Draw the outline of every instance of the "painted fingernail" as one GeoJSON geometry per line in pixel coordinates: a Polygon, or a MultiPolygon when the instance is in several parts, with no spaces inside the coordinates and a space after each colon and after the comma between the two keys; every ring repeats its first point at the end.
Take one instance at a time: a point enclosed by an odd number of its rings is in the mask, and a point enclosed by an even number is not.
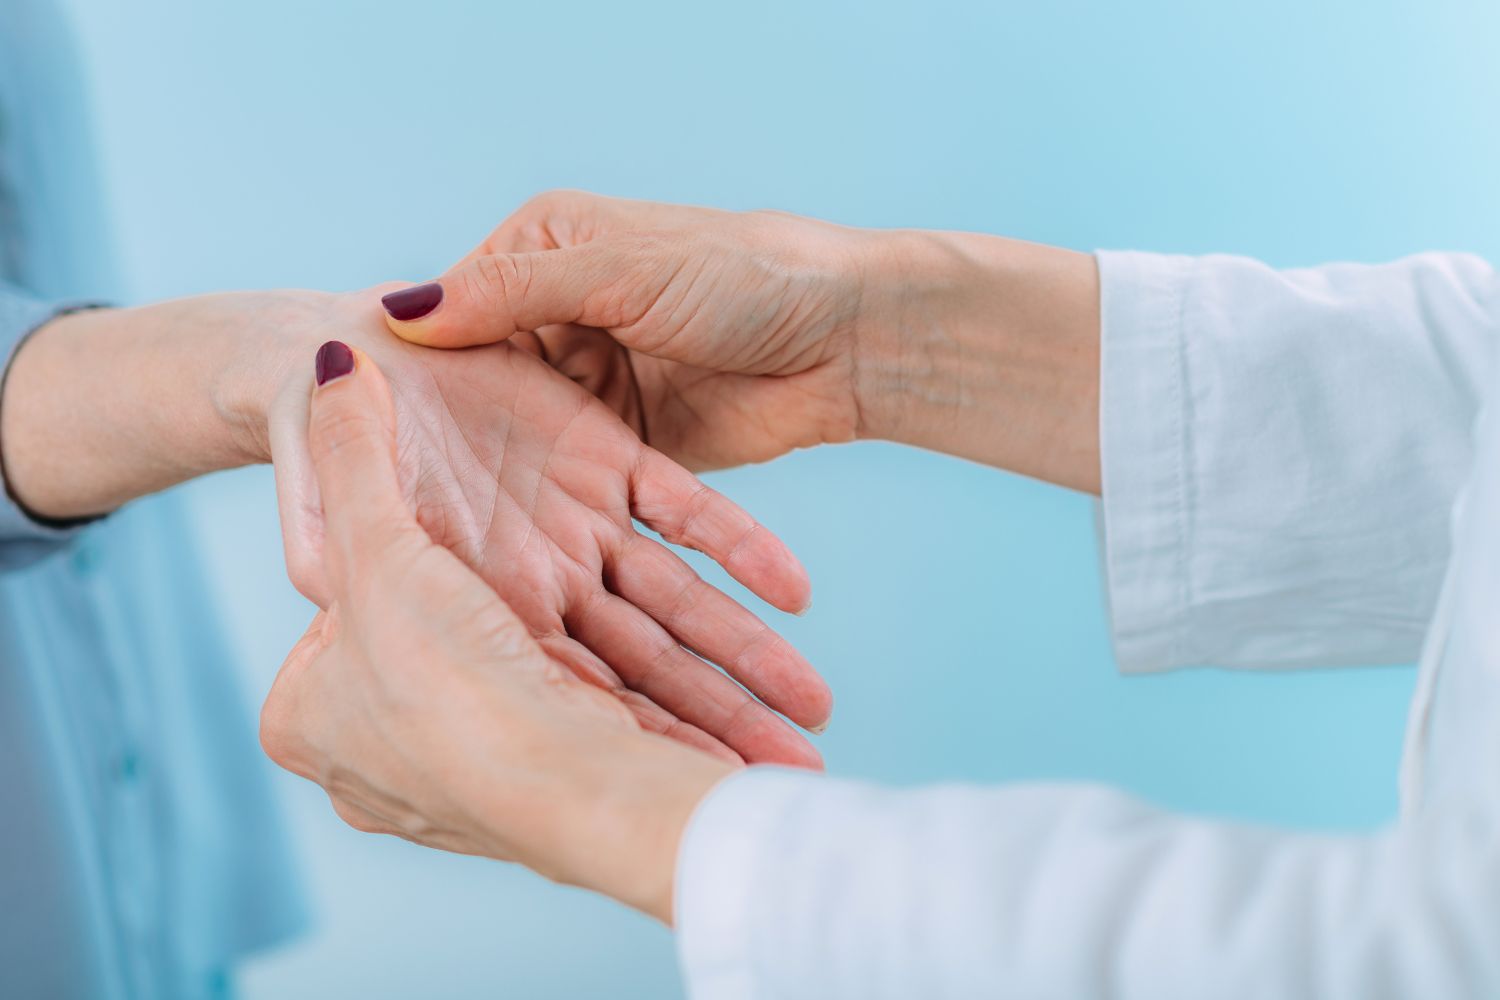
{"type": "Polygon", "coordinates": [[[443,299],[443,288],[438,282],[430,282],[390,293],[382,297],[381,302],[388,314],[394,319],[400,321],[410,321],[424,317],[436,309],[443,299]]]}
{"type": "Polygon", "coordinates": [[[315,364],[316,385],[321,386],[330,381],[346,375],[354,370],[355,362],[353,351],[345,344],[338,341],[329,341],[322,345],[317,352],[315,364]]]}

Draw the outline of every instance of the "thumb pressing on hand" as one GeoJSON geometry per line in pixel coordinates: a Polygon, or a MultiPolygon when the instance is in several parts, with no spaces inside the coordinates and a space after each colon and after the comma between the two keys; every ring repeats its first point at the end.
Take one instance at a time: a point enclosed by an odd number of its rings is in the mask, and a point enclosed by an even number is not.
{"type": "Polygon", "coordinates": [[[625,290],[641,284],[634,279],[650,272],[649,262],[622,242],[602,240],[571,248],[525,253],[485,255],[466,260],[438,280],[392,292],[382,298],[389,328],[403,339],[426,346],[454,348],[504,341],[516,333],[558,324],[575,324],[612,330],[634,322],[649,304],[625,290]]]}
{"type": "Polygon", "coordinates": [[[335,340],[322,345],[316,357],[316,388],[311,403],[307,442],[323,505],[326,569],[334,596],[347,596],[351,583],[379,570],[382,560],[399,547],[428,542],[405,500],[399,485],[396,460],[395,415],[389,387],[379,369],[364,355],[335,340]]]}

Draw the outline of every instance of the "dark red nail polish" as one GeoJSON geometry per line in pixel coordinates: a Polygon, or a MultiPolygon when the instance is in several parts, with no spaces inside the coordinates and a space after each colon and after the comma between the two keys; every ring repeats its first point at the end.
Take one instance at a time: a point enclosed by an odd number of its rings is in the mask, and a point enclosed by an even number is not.
{"type": "Polygon", "coordinates": [[[390,316],[399,321],[410,321],[426,316],[436,309],[443,299],[443,287],[435,281],[390,293],[382,297],[382,304],[390,316]]]}
{"type": "Polygon", "coordinates": [[[321,346],[316,355],[315,372],[317,385],[321,386],[330,381],[348,374],[353,371],[355,364],[354,354],[346,344],[338,341],[329,341],[321,346]]]}

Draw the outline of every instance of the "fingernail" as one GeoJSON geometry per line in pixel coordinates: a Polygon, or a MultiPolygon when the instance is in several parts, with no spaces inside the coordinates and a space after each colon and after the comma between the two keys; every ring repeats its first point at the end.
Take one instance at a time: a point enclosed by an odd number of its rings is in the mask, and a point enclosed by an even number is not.
{"type": "Polygon", "coordinates": [[[810,598],[806,605],[800,610],[794,613],[796,617],[804,617],[811,611],[812,603],[810,598]]]}
{"type": "Polygon", "coordinates": [[[394,319],[400,321],[410,321],[424,317],[436,309],[443,299],[443,288],[438,282],[430,282],[390,293],[382,297],[381,302],[388,314],[394,319]]]}
{"type": "Polygon", "coordinates": [[[818,735],[824,734],[827,730],[831,721],[831,715],[830,718],[815,726],[808,727],[808,732],[818,735]]]}
{"type": "Polygon", "coordinates": [[[354,353],[346,344],[338,341],[329,341],[322,345],[317,352],[315,364],[316,381],[318,386],[351,373],[355,365],[354,353]]]}

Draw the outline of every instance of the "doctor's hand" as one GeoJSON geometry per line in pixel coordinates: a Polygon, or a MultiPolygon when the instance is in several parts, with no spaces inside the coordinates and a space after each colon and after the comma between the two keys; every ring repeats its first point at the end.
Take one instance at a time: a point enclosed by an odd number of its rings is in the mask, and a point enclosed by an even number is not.
{"type": "Polygon", "coordinates": [[[861,264],[863,237],[858,231],[774,213],[743,214],[614,199],[562,191],[535,199],[502,225],[437,284],[411,288],[386,297],[391,329],[414,343],[448,348],[513,338],[607,401],[653,446],[694,470],[767,460],[795,448],[855,439],[861,418],[855,393],[857,324],[868,314],[861,264]],[[415,315],[439,290],[442,299],[426,314],[415,315]]]}
{"type": "Polygon", "coordinates": [[[326,578],[331,600],[286,660],[265,702],[261,723],[262,744],[276,763],[325,787],[340,817],[361,830],[388,833],[441,849],[517,861],[555,880],[600,891],[669,922],[677,842],[694,807],[731,766],[642,729],[620,701],[577,677],[546,654],[524,622],[452,552],[432,540],[408,507],[397,466],[396,415],[385,380],[367,357],[359,355],[351,372],[328,380],[313,397],[308,437],[324,506],[326,578]]]}
{"type": "MultiPolygon", "coordinates": [[[[426,534],[476,571],[515,611],[550,658],[629,705],[642,725],[730,759],[820,767],[819,753],[775,712],[811,728],[826,722],[832,705],[828,688],[804,658],[752,613],[708,583],[668,547],[636,530],[634,517],[673,541],[703,551],[754,592],[783,610],[800,610],[809,598],[806,574],[784,545],[742,510],[640,440],[609,408],[531,355],[506,345],[456,352],[433,351],[403,342],[386,331],[373,295],[304,297],[283,316],[287,327],[341,337],[377,361],[393,390],[400,484],[426,534]]],[[[313,377],[300,366],[288,369],[267,419],[290,569],[297,586],[325,608],[331,599],[323,561],[323,507],[306,440],[313,377]]],[[[351,363],[350,351],[336,342],[323,350],[325,376],[351,363]]]]}
{"type": "Polygon", "coordinates": [[[1097,409],[1099,314],[1096,267],[1090,255],[976,234],[853,229],[775,212],[740,213],[606,198],[579,192],[556,192],[534,198],[439,280],[385,297],[390,328],[415,344],[455,347],[513,339],[592,391],[624,417],[647,442],[693,470],[768,460],[795,448],[876,437],[936,449],[1081,489],[1098,490],[1097,409]]]}

